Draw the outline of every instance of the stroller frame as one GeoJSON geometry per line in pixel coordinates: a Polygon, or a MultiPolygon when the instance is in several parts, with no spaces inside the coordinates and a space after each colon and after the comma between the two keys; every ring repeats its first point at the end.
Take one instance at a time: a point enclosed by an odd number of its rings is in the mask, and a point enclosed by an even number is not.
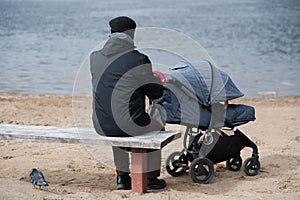
{"type": "MultiPolygon", "coordinates": [[[[210,182],[214,175],[214,164],[219,162],[213,162],[208,158],[198,149],[193,148],[192,142],[194,141],[195,136],[205,134],[205,138],[210,137],[208,146],[216,144],[211,141],[216,139],[214,135],[218,134],[222,137],[230,137],[220,128],[210,130],[206,130],[198,126],[197,131],[194,131],[192,126],[188,125],[186,128],[183,140],[184,146],[181,152],[177,151],[170,154],[166,161],[166,169],[168,173],[172,176],[177,177],[184,175],[188,171],[193,181],[200,184],[206,184],[210,182]]],[[[258,174],[260,170],[260,166],[258,148],[256,144],[252,141],[241,131],[236,127],[226,127],[233,131],[234,135],[237,135],[241,137],[244,143],[244,147],[248,147],[252,149],[252,156],[248,158],[244,161],[244,172],[249,176],[254,176],[258,174]]],[[[226,160],[221,160],[220,162],[226,161],[226,165],[229,170],[234,171],[239,171],[242,166],[242,159],[239,151],[236,155],[226,160]]]]}

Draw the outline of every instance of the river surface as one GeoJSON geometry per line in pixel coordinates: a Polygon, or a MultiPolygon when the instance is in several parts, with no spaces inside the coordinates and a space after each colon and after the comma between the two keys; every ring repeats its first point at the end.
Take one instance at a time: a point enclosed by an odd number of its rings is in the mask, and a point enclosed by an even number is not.
{"type": "Polygon", "coordinates": [[[132,0],[128,1],[118,0],[103,1],[79,0],[0,0],[0,92],[16,93],[72,95],[74,81],[79,68],[85,58],[93,48],[107,38],[109,34],[108,22],[111,18],[121,15],[127,15],[136,20],[138,27],[154,27],[171,29],[183,33],[203,46],[211,57],[220,68],[228,73],[246,97],[258,97],[263,92],[275,93],[279,96],[291,96],[300,95],[300,78],[300,0],[230,0],[226,1],[218,0],[205,1],[157,0],[148,1],[132,0]]]}

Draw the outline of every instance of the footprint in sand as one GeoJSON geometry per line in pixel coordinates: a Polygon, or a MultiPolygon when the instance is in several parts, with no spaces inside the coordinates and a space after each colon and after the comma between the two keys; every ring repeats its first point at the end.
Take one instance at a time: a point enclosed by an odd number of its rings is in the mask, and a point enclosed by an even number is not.
{"type": "Polygon", "coordinates": [[[12,156],[3,156],[2,159],[7,160],[12,159],[14,157],[12,156]]]}

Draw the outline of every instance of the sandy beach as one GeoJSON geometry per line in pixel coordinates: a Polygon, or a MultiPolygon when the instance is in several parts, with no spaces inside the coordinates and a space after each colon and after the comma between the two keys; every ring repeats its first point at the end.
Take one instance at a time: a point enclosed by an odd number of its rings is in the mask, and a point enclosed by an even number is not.
{"type": "MultiPolygon", "coordinates": [[[[47,143],[37,143],[10,141],[0,141],[0,199],[41,199],[45,200],[64,199],[143,199],[147,200],[160,199],[166,200],[171,199],[204,199],[208,200],[217,199],[263,199],[300,199],[300,118],[300,97],[279,97],[275,98],[238,99],[233,102],[255,106],[257,120],[241,126],[240,129],[258,145],[260,154],[261,170],[259,175],[252,177],[246,176],[243,171],[233,172],[227,170],[224,163],[216,164],[216,175],[209,184],[203,185],[193,183],[188,174],[180,177],[172,177],[162,168],[162,177],[167,181],[167,188],[159,191],[150,191],[145,194],[137,194],[130,191],[115,191],[116,176],[113,168],[107,165],[112,156],[109,151],[109,147],[95,147],[102,153],[103,161],[95,157],[89,148],[83,145],[47,143]],[[35,167],[42,171],[50,185],[42,190],[33,188],[28,179],[29,172],[35,167]],[[103,162],[108,159],[107,163],[103,162]]],[[[72,97],[67,96],[0,94],[0,124],[24,124],[50,126],[75,126],[72,110],[72,97]]],[[[179,151],[182,146],[182,141],[178,139],[163,149],[162,167],[167,156],[174,151],[179,151]]],[[[245,148],[242,152],[243,161],[251,155],[250,149],[245,148]]],[[[168,125],[167,130],[178,129],[178,127],[168,125]]],[[[90,126],[90,124],[83,124],[83,126],[90,126]]]]}

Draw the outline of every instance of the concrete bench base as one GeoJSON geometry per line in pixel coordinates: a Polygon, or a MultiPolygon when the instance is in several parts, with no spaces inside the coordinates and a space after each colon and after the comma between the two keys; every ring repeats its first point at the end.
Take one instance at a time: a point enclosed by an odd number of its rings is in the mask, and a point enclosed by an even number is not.
{"type": "Polygon", "coordinates": [[[89,128],[72,128],[66,127],[44,126],[15,125],[8,124],[0,124],[0,140],[14,140],[36,142],[75,143],[94,145],[102,145],[124,147],[131,147],[131,166],[132,188],[132,192],[145,193],[147,190],[147,177],[146,173],[147,159],[147,149],[161,149],[173,140],[180,138],[180,132],[167,131],[153,132],[146,133],[145,135],[133,137],[109,137],[101,136],[94,131],[96,130],[89,128]]]}

